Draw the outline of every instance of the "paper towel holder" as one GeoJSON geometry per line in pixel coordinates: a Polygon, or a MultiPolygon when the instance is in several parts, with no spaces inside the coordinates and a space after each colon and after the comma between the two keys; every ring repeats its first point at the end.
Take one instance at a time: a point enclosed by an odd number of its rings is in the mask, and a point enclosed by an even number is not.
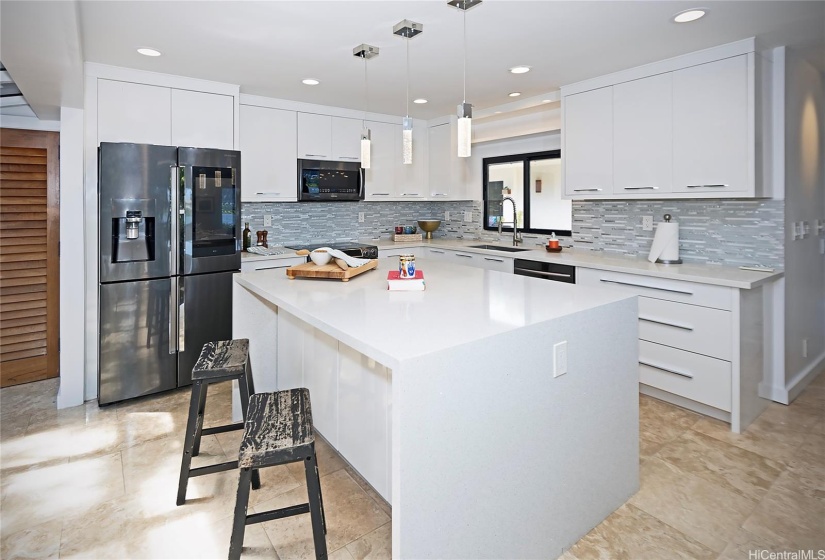
{"type": "MultiPolygon", "coordinates": [[[[655,263],[660,264],[681,264],[683,263],[682,259],[669,260],[657,258],[655,263]]],[[[670,222],[672,218],[671,214],[667,213],[663,217],[666,223],[670,222]]]]}

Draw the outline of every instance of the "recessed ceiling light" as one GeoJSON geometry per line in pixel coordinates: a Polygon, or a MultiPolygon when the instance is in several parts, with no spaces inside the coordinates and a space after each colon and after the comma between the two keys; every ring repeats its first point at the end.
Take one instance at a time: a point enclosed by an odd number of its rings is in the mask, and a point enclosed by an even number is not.
{"type": "Polygon", "coordinates": [[[521,95],[521,93],[519,92],[511,92],[510,94],[509,92],[509,97],[517,97],[521,95]]]}
{"type": "Polygon", "coordinates": [[[494,111],[494,114],[501,114],[501,111],[494,111]]]}
{"type": "Polygon", "coordinates": [[[516,66],[511,68],[510,67],[509,71],[514,74],[521,74],[526,73],[530,71],[531,67],[527,66],[516,66]]]}
{"type": "Polygon", "coordinates": [[[417,98],[419,99],[415,99],[413,102],[417,104],[424,104],[428,102],[428,100],[423,98],[417,98]]]}
{"type": "Polygon", "coordinates": [[[301,81],[303,84],[312,86],[320,84],[319,80],[315,79],[305,79],[301,81]]]}
{"type": "Polygon", "coordinates": [[[673,21],[677,23],[685,23],[694,21],[699,19],[706,15],[708,9],[702,8],[692,8],[678,13],[673,17],[673,21]]]}
{"type": "Polygon", "coordinates": [[[549,103],[552,101],[548,99],[544,99],[546,100],[543,100],[540,102],[545,103],[549,103]]]}
{"type": "Polygon", "coordinates": [[[150,48],[138,48],[137,51],[139,53],[146,56],[155,57],[161,56],[161,52],[157,50],[150,48]]]}

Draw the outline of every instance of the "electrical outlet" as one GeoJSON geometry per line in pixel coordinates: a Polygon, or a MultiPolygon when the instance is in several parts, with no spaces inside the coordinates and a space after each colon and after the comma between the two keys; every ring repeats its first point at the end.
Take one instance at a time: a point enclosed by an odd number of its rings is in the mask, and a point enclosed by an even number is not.
{"type": "Polygon", "coordinates": [[[808,355],[808,339],[806,338],[802,340],[802,357],[807,359],[808,355]]]}
{"type": "Polygon", "coordinates": [[[364,223],[365,219],[365,213],[363,212],[359,212],[358,215],[358,222],[360,223],[364,223]]]}
{"type": "Polygon", "coordinates": [[[556,343],[553,348],[553,376],[558,377],[567,373],[567,341],[561,341],[563,342],[556,343]]]}
{"type": "Polygon", "coordinates": [[[450,219],[450,213],[449,211],[445,211],[444,215],[445,219],[445,221],[449,221],[450,219]]]}
{"type": "Polygon", "coordinates": [[[264,227],[271,227],[272,225],[272,215],[268,214],[267,213],[264,217],[263,223],[264,227]]]}
{"type": "Polygon", "coordinates": [[[652,231],[653,229],[653,216],[643,216],[642,219],[642,227],[643,231],[652,231]]]}
{"type": "Polygon", "coordinates": [[[464,221],[467,222],[472,222],[473,220],[473,216],[471,211],[465,211],[464,214],[464,221]]]}

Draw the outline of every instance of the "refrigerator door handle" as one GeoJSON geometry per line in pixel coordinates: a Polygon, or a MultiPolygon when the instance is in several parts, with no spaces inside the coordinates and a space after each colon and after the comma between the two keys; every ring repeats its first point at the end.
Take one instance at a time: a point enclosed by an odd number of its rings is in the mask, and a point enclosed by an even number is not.
{"type": "Polygon", "coordinates": [[[171,287],[169,293],[169,323],[168,327],[169,343],[169,354],[176,354],[177,350],[178,334],[178,329],[177,298],[178,290],[177,277],[173,276],[171,279],[171,287]]]}
{"type": "Polygon", "coordinates": [[[179,352],[185,352],[185,304],[184,277],[178,277],[178,331],[177,329],[178,336],[177,344],[179,352]]]}
{"type": "Polygon", "coordinates": [[[174,275],[178,274],[180,269],[179,260],[179,177],[180,167],[173,164],[170,168],[170,192],[171,196],[170,221],[170,250],[169,254],[170,264],[170,274],[174,275]]]}

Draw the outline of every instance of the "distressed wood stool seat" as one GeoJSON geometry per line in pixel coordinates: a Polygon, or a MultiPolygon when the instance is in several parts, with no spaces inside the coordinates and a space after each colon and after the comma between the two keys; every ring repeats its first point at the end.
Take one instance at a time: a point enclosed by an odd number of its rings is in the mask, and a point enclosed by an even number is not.
{"type": "Polygon", "coordinates": [[[244,434],[239,453],[240,475],[229,555],[230,560],[240,558],[246,525],[307,513],[311,516],[316,560],[327,559],[325,517],[315,450],[315,442],[309,393],[308,389],[302,388],[269,393],[253,394],[250,399],[244,434]],[[279,509],[247,515],[247,510],[251,479],[254,469],[285,464],[299,461],[304,462],[308,498],[308,502],[279,509]]]}
{"type": "MultiPolygon", "coordinates": [[[[237,379],[239,385],[242,414],[246,419],[249,398],[254,392],[254,386],[249,358],[249,339],[237,339],[226,341],[209,342],[204,345],[192,372],[192,389],[181,466],[177,500],[177,505],[184,505],[189,478],[238,468],[238,460],[203,467],[191,468],[191,458],[198,455],[202,436],[244,429],[244,423],[240,422],[207,428],[203,428],[208,385],[237,379]]],[[[252,482],[255,489],[260,487],[258,472],[252,472],[252,482]]]]}

